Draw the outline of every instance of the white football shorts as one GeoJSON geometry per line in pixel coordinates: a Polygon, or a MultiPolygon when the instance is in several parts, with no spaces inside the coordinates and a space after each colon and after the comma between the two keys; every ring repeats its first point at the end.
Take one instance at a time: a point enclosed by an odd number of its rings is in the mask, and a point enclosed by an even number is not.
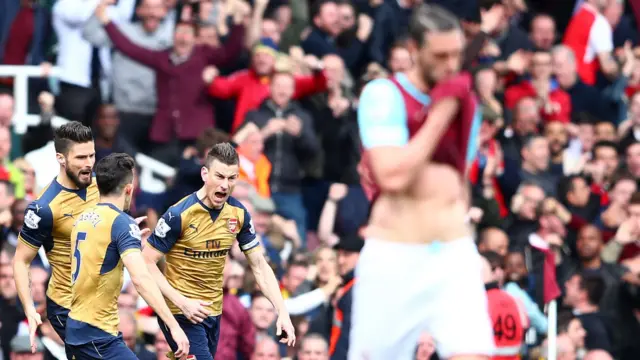
{"type": "Polygon", "coordinates": [[[365,241],[356,270],[348,360],[414,360],[420,334],[426,332],[432,335],[440,358],[447,359],[455,355],[492,355],[494,347],[494,342],[485,289],[481,274],[480,256],[471,237],[443,243],[439,242],[428,244],[408,244],[369,239],[365,241]]]}

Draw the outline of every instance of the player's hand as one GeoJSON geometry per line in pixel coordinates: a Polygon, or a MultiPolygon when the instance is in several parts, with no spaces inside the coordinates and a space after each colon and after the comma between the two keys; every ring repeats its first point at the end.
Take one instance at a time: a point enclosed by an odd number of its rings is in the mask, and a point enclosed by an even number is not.
{"type": "Polygon", "coordinates": [[[140,216],[142,217],[135,218],[135,221],[137,225],[139,225],[147,219],[147,216],[140,216]]]}
{"type": "Polygon", "coordinates": [[[190,320],[194,324],[200,323],[210,316],[210,311],[205,308],[211,304],[211,302],[204,301],[195,299],[188,299],[188,297],[180,307],[180,309],[185,317],[190,320]]]}
{"type": "Polygon", "coordinates": [[[276,334],[279,338],[283,334],[283,330],[286,334],[286,337],[282,337],[280,340],[281,343],[285,343],[289,346],[294,346],[296,338],[295,335],[295,330],[288,314],[287,313],[283,313],[278,316],[276,324],[276,334]]]}
{"type": "Polygon", "coordinates": [[[40,314],[35,310],[28,311],[26,315],[27,317],[29,330],[30,344],[32,353],[35,353],[37,348],[36,337],[36,331],[38,327],[42,322],[40,314]]]}
{"type": "Polygon", "coordinates": [[[189,355],[190,346],[189,341],[186,335],[179,325],[176,325],[170,328],[171,336],[177,345],[177,349],[174,354],[177,359],[182,359],[189,355]]]}

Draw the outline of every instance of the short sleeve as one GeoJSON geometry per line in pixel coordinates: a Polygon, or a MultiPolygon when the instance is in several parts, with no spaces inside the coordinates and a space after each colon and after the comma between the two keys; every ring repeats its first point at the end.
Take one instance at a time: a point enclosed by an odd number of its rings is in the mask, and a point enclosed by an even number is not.
{"type": "Polygon", "coordinates": [[[358,124],[363,145],[367,149],[383,146],[402,146],[407,144],[409,140],[409,132],[406,122],[407,117],[403,98],[398,88],[389,79],[379,79],[371,82],[364,89],[361,95],[358,106],[358,124]]]}
{"type": "Polygon", "coordinates": [[[36,200],[29,204],[25,211],[24,222],[19,237],[26,244],[37,250],[44,245],[46,250],[47,246],[52,242],[53,218],[52,212],[48,204],[43,204],[36,200]]]}
{"type": "Polygon", "coordinates": [[[466,73],[462,73],[440,82],[431,90],[430,94],[433,103],[445,98],[452,97],[462,101],[471,95],[472,84],[470,75],[466,73]]]}
{"type": "Polygon", "coordinates": [[[177,213],[174,208],[170,208],[160,219],[157,224],[152,235],[149,238],[147,243],[162,253],[166,253],[170,251],[181,235],[182,223],[181,215],[177,213]]]}
{"type": "Polygon", "coordinates": [[[141,231],[139,227],[131,217],[123,213],[117,216],[112,225],[111,232],[111,239],[115,244],[121,258],[134,251],[140,251],[141,247],[141,231]]]}
{"type": "Polygon", "coordinates": [[[242,206],[242,210],[244,214],[244,218],[243,225],[238,234],[237,239],[241,250],[246,253],[258,247],[259,243],[258,239],[256,238],[255,229],[253,225],[252,219],[248,211],[242,206]]]}
{"type": "Polygon", "coordinates": [[[613,39],[613,32],[611,26],[606,19],[602,16],[596,16],[596,19],[591,28],[589,36],[589,44],[592,49],[596,55],[602,53],[608,53],[612,52],[614,48],[613,39]]]}

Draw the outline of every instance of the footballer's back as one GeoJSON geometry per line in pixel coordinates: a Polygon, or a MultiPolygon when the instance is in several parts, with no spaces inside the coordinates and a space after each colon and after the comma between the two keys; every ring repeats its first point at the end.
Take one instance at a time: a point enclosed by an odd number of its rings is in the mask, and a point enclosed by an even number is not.
{"type": "Polygon", "coordinates": [[[121,258],[133,251],[140,251],[141,243],[141,232],[135,220],[112,204],[100,203],[82,212],[75,225],[71,237],[73,253],[71,268],[72,300],[67,328],[81,331],[67,331],[67,341],[72,345],[85,343],[93,339],[104,337],[108,334],[117,336],[119,322],[117,300],[122,288],[124,267],[121,258]]]}

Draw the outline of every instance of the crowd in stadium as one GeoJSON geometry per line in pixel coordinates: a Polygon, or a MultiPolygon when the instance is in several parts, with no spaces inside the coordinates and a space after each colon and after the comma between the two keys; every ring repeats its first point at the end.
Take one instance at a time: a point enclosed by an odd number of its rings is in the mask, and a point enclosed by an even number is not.
{"type": "MultiPolygon", "coordinates": [[[[302,360],[347,359],[353,275],[363,243],[359,233],[369,214],[369,201],[360,183],[367,178],[359,165],[361,152],[357,113],[359,93],[368,82],[401,73],[414,66],[407,30],[413,8],[425,2],[442,6],[459,17],[467,39],[463,70],[472,73],[480,112],[478,150],[468,169],[473,201],[468,218],[476,225],[478,250],[492,267],[484,277],[486,287],[501,287],[523,306],[522,336],[517,335],[522,359],[547,359],[554,351],[557,360],[640,360],[640,83],[640,3],[630,0],[251,0],[0,0],[0,65],[40,65],[43,77],[30,79],[28,92],[14,95],[27,97],[29,113],[40,113],[41,121],[22,134],[15,127],[13,79],[0,77],[0,359],[66,359],[64,344],[44,315],[47,283],[52,271],[43,248],[31,266],[32,297],[43,321],[37,332],[36,353],[32,354],[27,323],[14,281],[12,261],[28,206],[59,172],[53,140],[55,116],[92,127],[97,161],[114,152],[147,155],[177,170],[160,195],[138,188],[131,210],[132,217],[147,216],[142,226],[154,229],[168,207],[202,187],[201,168],[209,150],[217,143],[232,142],[240,156],[240,178],[233,194],[250,212],[260,242],[277,278],[298,339],[294,348],[279,343],[273,327],[278,314],[259,288],[238,245],[231,250],[224,271],[224,297],[217,360],[297,359],[302,360]],[[548,349],[547,278],[553,272],[558,288],[557,346],[548,349]],[[555,270],[544,266],[549,247],[555,257],[555,270]]],[[[153,313],[126,277],[118,303],[122,338],[140,359],[164,359],[170,350],[153,313]]],[[[415,345],[415,359],[436,359],[434,339],[426,332],[415,345]]],[[[514,325],[493,323],[495,336],[516,338],[514,325]]]]}

